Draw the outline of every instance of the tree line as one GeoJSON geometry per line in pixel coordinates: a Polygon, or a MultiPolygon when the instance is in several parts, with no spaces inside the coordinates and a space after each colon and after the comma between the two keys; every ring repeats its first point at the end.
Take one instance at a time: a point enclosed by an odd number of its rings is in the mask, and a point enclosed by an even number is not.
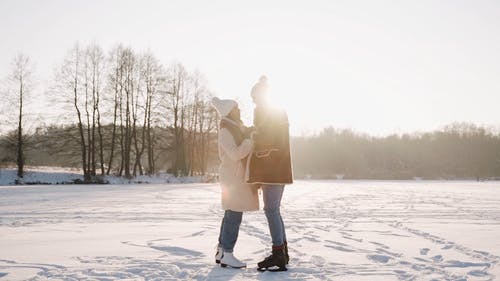
{"type": "Polygon", "coordinates": [[[217,114],[209,104],[212,94],[203,75],[198,71],[189,73],[181,63],[175,63],[166,67],[150,52],[139,53],[129,47],[118,45],[107,53],[95,43],[82,47],[77,44],[66,53],[66,57],[55,69],[54,80],[46,91],[51,97],[51,110],[57,113],[56,125],[38,126],[35,130],[25,131],[22,125],[26,115],[23,105],[34,96],[28,94],[28,86],[34,83],[32,75],[33,68],[25,54],[17,56],[12,67],[12,74],[8,78],[7,95],[13,102],[15,110],[2,110],[3,119],[19,121],[17,128],[10,131],[1,139],[0,162],[4,163],[15,162],[18,167],[18,176],[22,177],[28,151],[33,155],[46,153],[48,157],[55,154],[73,164],[78,157],[78,166],[82,168],[85,181],[91,182],[96,176],[114,174],[127,177],[156,173],[159,169],[157,162],[162,154],[167,154],[169,171],[176,175],[205,175],[217,146],[214,138],[217,128],[217,114]]]}
{"type": "Polygon", "coordinates": [[[320,133],[314,136],[298,137],[292,139],[292,154],[295,177],[362,179],[413,179],[417,178],[430,179],[500,179],[500,134],[486,128],[469,123],[454,123],[432,132],[396,135],[396,134],[383,137],[374,137],[345,129],[326,128],[320,133]]]}
{"type": "MultiPolygon", "coordinates": [[[[467,123],[454,123],[432,132],[413,134],[392,135],[383,137],[374,137],[344,129],[327,128],[317,135],[291,138],[291,146],[293,170],[295,179],[306,178],[327,179],[340,177],[344,179],[399,179],[403,180],[419,178],[426,179],[500,179],[500,134],[479,126],[467,123]]],[[[73,167],[81,167],[82,163],[79,137],[80,133],[77,124],[69,125],[53,125],[39,129],[27,136],[27,152],[30,165],[73,167]]],[[[157,170],[170,168],[171,173],[176,161],[175,144],[175,128],[155,126],[151,128],[151,141],[154,145],[153,161],[157,170]]],[[[195,165],[188,165],[187,174],[191,171],[195,174],[216,173],[219,162],[217,153],[215,133],[205,137],[210,144],[206,149],[203,163],[197,151],[193,152],[195,165]]],[[[18,136],[13,130],[9,135],[0,137],[0,155],[10,155],[10,158],[3,158],[3,163],[15,163],[16,148],[8,145],[7,139],[15,140],[18,136]]],[[[102,126],[101,131],[104,138],[104,159],[110,160],[112,136],[115,129],[112,123],[102,126]]],[[[121,167],[121,147],[117,145],[115,164],[111,170],[115,174],[119,174],[121,167]]],[[[142,125],[135,128],[141,137],[144,129],[142,125]]],[[[193,141],[188,130],[184,139],[193,141]]],[[[108,166],[104,166],[106,175],[108,166]]],[[[147,168],[142,173],[149,173],[147,168]]],[[[134,170],[140,174],[138,167],[134,170]]],[[[149,166],[146,161],[145,168],[149,166]]]]}

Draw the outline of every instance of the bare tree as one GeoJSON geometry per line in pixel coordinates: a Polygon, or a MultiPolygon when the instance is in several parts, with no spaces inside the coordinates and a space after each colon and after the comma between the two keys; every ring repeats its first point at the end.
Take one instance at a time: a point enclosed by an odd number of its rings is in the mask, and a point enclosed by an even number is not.
{"type": "MultiPolygon", "coordinates": [[[[199,118],[198,127],[200,137],[199,150],[199,154],[200,171],[203,176],[207,173],[208,165],[208,161],[213,154],[217,155],[217,143],[215,140],[215,135],[217,134],[218,122],[218,117],[217,113],[210,103],[211,95],[208,91],[202,100],[200,107],[201,107],[201,117],[199,118]]],[[[217,158],[218,156],[214,157],[217,158]]]]}
{"type": "Polygon", "coordinates": [[[92,124],[91,145],[89,148],[92,152],[92,174],[96,176],[96,157],[95,155],[98,151],[99,157],[99,164],[101,172],[101,176],[105,174],[104,165],[104,151],[103,136],[101,118],[101,105],[100,103],[103,86],[103,77],[105,57],[101,48],[95,44],[88,46],[86,51],[86,55],[89,65],[90,86],[92,94],[91,98],[92,108],[92,124]],[[98,136],[98,145],[96,142],[96,129],[98,136]],[[97,152],[97,144],[99,149],[97,152]]]}
{"type": "Polygon", "coordinates": [[[189,92],[187,108],[188,117],[187,136],[186,146],[189,153],[188,166],[189,175],[193,176],[195,172],[196,168],[196,164],[195,157],[197,150],[197,130],[196,130],[198,122],[201,91],[200,82],[200,77],[199,73],[196,73],[189,78],[189,92]]]}
{"type": "Polygon", "coordinates": [[[82,65],[83,55],[78,44],[76,44],[68,53],[65,58],[56,75],[55,82],[56,80],[56,88],[63,96],[63,101],[66,102],[71,103],[75,111],[77,125],[80,142],[81,161],[85,182],[90,182],[91,178],[90,169],[88,168],[90,164],[87,159],[87,155],[88,151],[87,146],[87,141],[85,137],[85,128],[82,113],[82,108],[85,104],[82,100],[83,95],[82,93],[82,65]]]}
{"type": "Polygon", "coordinates": [[[136,79],[137,79],[136,74],[137,59],[135,54],[131,48],[127,48],[123,50],[122,59],[124,74],[122,85],[125,96],[121,99],[120,108],[121,136],[121,146],[122,164],[120,170],[120,176],[123,172],[128,179],[131,177],[131,167],[132,141],[135,132],[133,126],[135,126],[134,122],[134,99],[136,79]]]}
{"type": "Polygon", "coordinates": [[[210,95],[207,87],[207,83],[202,74],[198,70],[189,77],[189,89],[188,104],[186,104],[188,115],[187,139],[186,143],[189,159],[189,174],[192,176],[196,174],[200,174],[204,175],[206,172],[206,160],[210,149],[209,145],[210,135],[216,127],[215,122],[217,118],[215,113],[209,103],[210,95]]]}
{"type": "MultiPolygon", "coordinates": [[[[140,121],[139,119],[142,115],[139,110],[146,108],[142,104],[142,87],[143,81],[141,69],[142,67],[142,61],[137,57],[136,66],[134,72],[134,88],[135,92],[132,98],[132,135],[134,142],[134,149],[135,159],[133,169],[133,176],[137,176],[137,171],[138,169],[141,176],[143,173],[141,158],[143,151],[144,146],[140,147],[138,134],[139,134],[138,122],[140,121]]],[[[141,129],[144,131],[144,128],[141,129]]]]}
{"type": "Polygon", "coordinates": [[[25,155],[24,150],[25,136],[23,131],[24,127],[25,114],[24,107],[31,91],[33,83],[33,67],[28,56],[19,53],[14,59],[12,63],[12,71],[9,77],[9,81],[12,88],[12,93],[15,98],[16,102],[15,102],[17,114],[16,151],[17,174],[21,179],[24,175],[25,155]]]}
{"type": "Polygon", "coordinates": [[[112,99],[113,115],[111,139],[110,150],[107,170],[105,174],[109,175],[111,170],[113,166],[113,162],[115,154],[115,146],[117,135],[116,128],[117,130],[117,125],[118,117],[121,116],[121,103],[123,92],[123,66],[122,61],[123,47],[119,46],[112,50],[109,56],[109,65],[110,65],[108,77],[108,82],[109,92],[113,95],[112,99]]]}
{"type": "Polygon", "coordinates": [[[144,116],[142,130],[142,145],[137,157],[139,160],[144,152],[145,148],[147,152],[147,157],[148,167],[146,171],[147,174],[153,174],[155,170],[153,134],[152,130],[153,114],[153,102],[158,101],[158,91],[160,84],[163,80],[161,79],[164,74],[161,65],[152,53],[148,52],[143,55],[141,59],[141,71],[143,79],[143,96],[144,110],[143,112],[144,116]]]}
{"type": "Polygon", "coordinates": [[[187,174],[186,167],[184,134],[185,116],[185,84],[187,77],[187,73],[184,67],[178,63],[173,66],[170,70],[171,72],[171,87],[170,91],[171,101],[171,112],[173,116],[174,144],[174,161],[172,169],[176,176],[187,174]]]}

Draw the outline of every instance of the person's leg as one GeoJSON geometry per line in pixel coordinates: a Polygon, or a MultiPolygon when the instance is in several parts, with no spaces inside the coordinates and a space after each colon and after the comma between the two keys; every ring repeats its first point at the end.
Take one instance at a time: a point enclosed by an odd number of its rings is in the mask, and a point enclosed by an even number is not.
{"type": "Polygon", "coordinates": [[[224,215],[221,221],[220,229],[219,233],[218,242],[216,248],[215,261],[218,265],[223,255],[222,240],[222,235],[224,223],[224,219],[225,215],[224,215]]]}
{"type": "Polygon", "coordinates": [[[220,245],[224,248],[224,252],[232,253],[238,237],[239,229],[242,219],[242,212],[237,212],[226,209],[222,224],[220,236],[219,241],[220,245]]]}
{"type": "Polygon", "coordinates": [[[280,212],[280,205],[282,196],[284,189],[284,185],[264,185],[262,188],[264,207],[265,214],[268,222],[271,235],[272,239],[273,246],[279,246],[283,245],[286,240],[284,225],[280,212]]]}
{"type": "Polygon", "coordinates": [[[257,264],[259,270],[266,270],[270,268],[275,268],[272,270],[284,271],[288,262],[285,233],[283,221],[280,212],[280,205],[284,189],[284,185],[264,185],[262,189],[264,205],[264,209],[269,226],[272,239],[272,254],[257,264]]]}
{"type": "Polygon", "coordinates": [[[286,232],[283,220],[281,216],[280,215],[281,219],[281,222],[283,230],[283,239],[285,243],[287,242],[286,233],[286,232]]]}
{"type": "Polygon", "coordinates": [[[224,223],[225,213],[224,214],[223,219],[222,219],[220,227],[219,236],[218,240],[219,246],[222,246],[222,235],[224,223]]]}

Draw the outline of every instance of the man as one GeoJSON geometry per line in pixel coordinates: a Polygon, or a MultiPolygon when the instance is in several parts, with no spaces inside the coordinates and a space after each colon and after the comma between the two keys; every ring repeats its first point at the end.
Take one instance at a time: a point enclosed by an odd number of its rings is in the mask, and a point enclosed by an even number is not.
{"type": "Polygon", "coordinates": [[[246,175],[246,183],[259,184],[262,189],[265,213],[269,226],[270,232],[272,239],[272,254],[257,264],[259,270],[285,271],[289,260],[288,249],[284,224],[280,212],[280,206],[285,184],[293,183],[291,164],[289,137],[289,127],[287,113],[283,110],[279,110],[272,107],[267,101],[267,94],[268,86],[266,77],[262,76],[259,80],[253,87],[251,93],[252,99],[256,106],[254,112],[254,132],[251,134],[254,141],[254,150],[248,160],[246,175]]]}

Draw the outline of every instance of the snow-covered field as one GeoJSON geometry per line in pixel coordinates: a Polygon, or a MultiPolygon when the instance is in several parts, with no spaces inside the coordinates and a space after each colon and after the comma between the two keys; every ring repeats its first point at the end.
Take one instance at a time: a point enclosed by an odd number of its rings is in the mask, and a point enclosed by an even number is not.
{"type": "MultiPolygon", "coordinates": [[[[81,169],[74,168],[50,167],[37,166],[35,167],[26,167],[24,176],[21,180],[17,176],[17,169],[13,168],[8,168],[0,169],[0,186],[20,184],[72,184],[76,181],[83,182],[83,177],[81,169]]],[[[149,183],[157,184],[166,183],[190,183],[213,182],[213,176],[174,177],[174,175],[165,173],[159,173],[155,175],[139,175],[130,179],[124,177],[109,175],[97,177],[104,183],[117,184],[126,184],[149,183]]]]}
{"type": "Polygon", "coordinates": [[[271,243],[263,211],[245,214],[235,253],[248,263],[248,268],[243,270],[221,268],[215,265],[213,256],[222,214],[219,205],[219,187],[215,184],[151,185],[106,185],[92,186],[76,185],[0,187],[0,280],[179,280],[469,280],[500,280],[500,183],[493,182],[331,181],[300,181],[286,189],[282,208],[290,247],[291,261],[287,273],[256,272],[256,263],[268,254],[271,243]]]}

